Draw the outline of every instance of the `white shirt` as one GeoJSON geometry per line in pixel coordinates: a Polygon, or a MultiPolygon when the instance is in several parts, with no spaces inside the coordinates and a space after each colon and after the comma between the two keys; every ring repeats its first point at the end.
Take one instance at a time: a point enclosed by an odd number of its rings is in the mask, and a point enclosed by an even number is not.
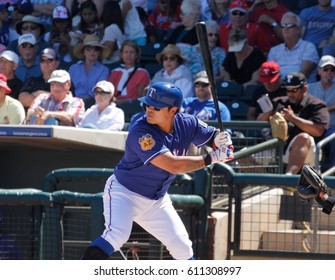
{"type": "Polygon", "coordinates": [[[125,39],[125,36],[120,29],[117,24],[111,24],[104,29],[104,35],[101,41],[101,45],[108,41],[116,42],[118,49],[113,52],[111,57],[102,61],[102,63],[107,64],[109,64],[120,60],[120,50],[123,43],[125,39]]]}
{"type": "MultiPolygon", "coordinates": [[[[134,40],[135,39],[144,37],[145,38],[147,36],[143,25],[141,21],[138,13],[136,8],[132,3],[132,8],[128,11],[124,19],[125,26],[124,24],[124,26],[126,39],[134,40]]],[[[121,10],[124,2],[124,0],[121,0],[120,3],[121,10]]]]}
{"type": "Polygon", "coordinates": [[[125,122],[125,118],[123,110],[117,107],[115,103],[113,103],[103,110],[99,115],[98,109],[98,105],[96,104],[90,107],[85,113],[82,119],[79,124],[79,127],[87,127],[99,129],[104,130],[116,131],[120,131],[123,129],[125,122]]]}

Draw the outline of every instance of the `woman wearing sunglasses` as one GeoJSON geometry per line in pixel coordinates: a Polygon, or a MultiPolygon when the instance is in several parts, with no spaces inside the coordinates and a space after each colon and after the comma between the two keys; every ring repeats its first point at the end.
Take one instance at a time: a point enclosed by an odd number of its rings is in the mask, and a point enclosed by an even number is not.
{"type": "Polygon", "coordinates": [[[192,84],[192,78],[191,73],[188,69],[184,64],[186,60],[181,56],[180,49],[176,45],[172,44],[168,44],[163,50],[162,52],[156,55],[156,60],[163,65],[163,68],[156,73],[152,79],[152,83],[159,82],[163,81],[172,83],[179,87],[182,90],[184,97],[189,97],[194,96],[194,92],[192,84]]]}
{"type": "Polygon", "coordinates": [[[114,95],[115,90],[113,84],[104,80],[99,82],[94,86],[93,90],[95,97],[96,104],[92,105],[85,113],[82,119],[79,124],[79,127],[105,130],[114,131],[120,131],[123,129],[125,122],[125,118],[124,113],[121,109],[116,107],[114,95]]]}

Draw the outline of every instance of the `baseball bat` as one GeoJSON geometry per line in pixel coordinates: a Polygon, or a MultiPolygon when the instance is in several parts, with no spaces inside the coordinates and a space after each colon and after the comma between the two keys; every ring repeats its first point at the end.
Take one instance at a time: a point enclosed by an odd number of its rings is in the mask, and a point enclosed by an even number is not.
{"type": "Polygon", "coordinates": [[[224,131],[220,112],[219,107],[219,103],[216,85],[215,83],[213,67],[212,58],[209,47],[207,33],[206,26],[204,22],[197,22],[196,25],[196,31],[199,43],[200,49],[208,79],[210,84],[212,94],[218,121],[219,130],[224,131]]]}

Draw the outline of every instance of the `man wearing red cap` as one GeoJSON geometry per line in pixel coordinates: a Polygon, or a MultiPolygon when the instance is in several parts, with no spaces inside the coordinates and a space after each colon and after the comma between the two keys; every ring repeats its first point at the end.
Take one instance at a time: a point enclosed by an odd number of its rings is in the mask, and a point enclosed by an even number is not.
{"type": "Polygon", "coordinates": [[[261,110],[260,103],[261,102],[260,98],[264,98],[265,95],[268,95],[269,100],[272,102],[273,99],[277,97],[286,95],[286,90],[281,87],[282,83],[280,76],[280,67],[276,62],[272,61],[267,61],[262,64],[261,67],[259,81],[261,84],[255,89],[249,108],[247,116],[247,120],[256,120],[258,116],[262,113],[267,113],[261,110]]]}
{"type": "Polygon", "coordinates": [[[0,125],[7,124],[24,124],[25,120],[25,111],[22,104],[17,100],[7,95],[11,92],[11,90],[7,84],[7,77],[0,73],[0,125]]]}
{"type": "Polygon", "coordinates": [[[234,29],[246,29],[248,36],[248,41],[249,45],[257,47],[265,53],[269,52],[270,46],[269,42],[266,39],[262,31],[258,25],[254,23],[248,22],[249,16],[248,6],[244,0],[236,0],[231,3],[229,10],[230,23],[225,23],[220,25],[219,36],[220,47],[224,48],[228,53],[228,40],[230,31],[234,29]]]}

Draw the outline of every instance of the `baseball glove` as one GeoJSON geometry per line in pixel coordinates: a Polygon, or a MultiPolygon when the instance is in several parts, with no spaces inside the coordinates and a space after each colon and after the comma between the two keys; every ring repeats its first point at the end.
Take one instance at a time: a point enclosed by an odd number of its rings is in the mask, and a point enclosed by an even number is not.
{"type": "Polygon", "coordinates": [[[283,141],[287,140],[288,136],[288,126],[287,122],[283,116],[278,112],[277,112],[271,116],[270,117],[269,119],[271,127],[272,137],[277,138],[283,141]]]}
{"type": "Polygon", "coordinates": [[[322,200],[319,196],[320,192],[326,193],[328,192],[328,188],[323,179],[322,175],[318,172],[313,167],[308,164],[304,164],[301,173],[298,183],[297,189],[297,193],[302,200],[307,201],[314,199],[318,204],[322,206],[322,211],[329,215],[332,211],[334,204],[327,200],[322,200]]]}

